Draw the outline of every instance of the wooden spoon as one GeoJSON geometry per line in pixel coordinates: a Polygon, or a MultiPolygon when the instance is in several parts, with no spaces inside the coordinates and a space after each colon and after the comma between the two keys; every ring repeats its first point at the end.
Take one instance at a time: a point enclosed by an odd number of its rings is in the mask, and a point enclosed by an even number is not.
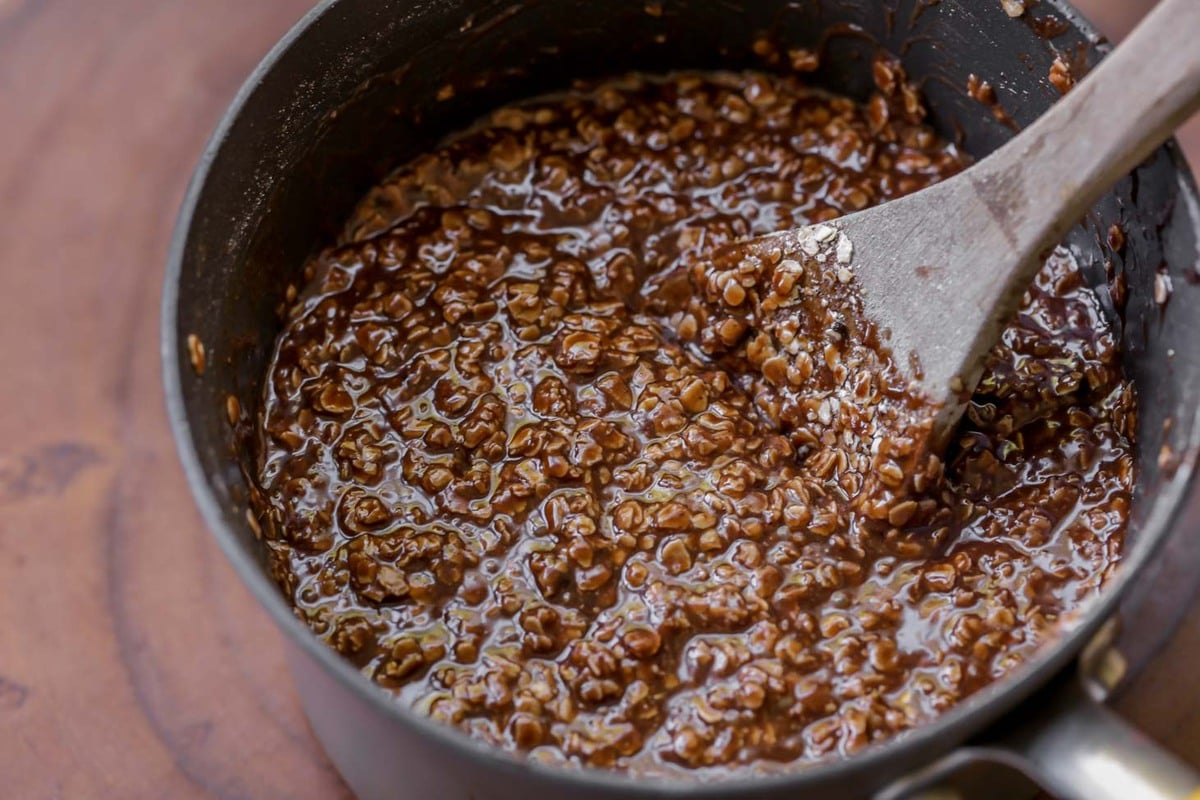
{"type": "MultiPolygon", "coordinates": [[[[828,223],[850,240],[852,276],[861,293],[865,313],[883,335],[897,363],[936,407],[931,444],[939,448],[949,437],[979,379],[986,356],[1017,309],[1024,293],[1048,254],[1106,190],[1161,144],[1200,104],[1200,0],[1163,0],[1120,46],[1034,124],[990,156],[948,180],[914,194],[828,223]]],[[[747,242],[747,246],[797,252],[816,227],[782,232],[747,242]]]]}

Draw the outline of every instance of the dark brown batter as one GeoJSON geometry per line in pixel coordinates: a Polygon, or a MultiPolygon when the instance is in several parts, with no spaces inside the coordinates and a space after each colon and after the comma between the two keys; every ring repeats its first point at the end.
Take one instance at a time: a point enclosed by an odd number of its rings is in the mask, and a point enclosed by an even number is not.
{"type": "Polygon", "coordinates": [[[864,106],[807,89],[796,79],[755,74],[684,74],[607,82],[510,108],[395,174],[365,198],[340,243],[309,265],[310,281],[291,310],[267,383],[258,506],[276,577],[314,631],[407,704],[483,739],[548,761],[622,768],[641,774],[684,768],[778,768],[780,763],[844,754],[930,719],[1029,657],[1100,585],[1119,558],[1132,476],[1133,399],[1095,300],[1065,252],[1053,255],[992,358],[945,466],[920,452],[913,399],[860,320],[838,317],[825,301],[853,285],[834,257],[825,270],[776,255],[733,261],[716,251],[735,239],[829,219],[921,188],[962,168],[962,157],[920,123],[924,111],[893,66],[879,64],[881,91],[864,106]]]}

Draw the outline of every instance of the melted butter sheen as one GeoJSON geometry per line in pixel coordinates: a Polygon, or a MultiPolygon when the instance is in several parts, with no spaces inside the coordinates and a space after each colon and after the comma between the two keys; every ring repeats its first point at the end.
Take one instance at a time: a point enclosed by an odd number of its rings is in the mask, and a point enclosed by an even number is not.
{"type": "Polygon", "coordinates": [[[963,157],[921,125],[923,113],[895,65],[885,65],[885,88],[865,106],[807,89],[797,79],[756,74],[679,74],[593,84],[503,110],[373,188],[348,223],[342,241],[313,260],[285,325],[266,385],[256,505],[276,578],[311,629],[403,702],[485,740],[547,761],[624,769],[637,774],[769,771],[793,762],[837,757],[927,721],[1030,657],[1096,592],[1120,557],[1132,476],[1133,397],[1094,298],[1064,251],[1052,256],[991,360],[947,461],[912,461],[912,436],[869,437],[858,423],[839,432],[840,410],[905,418],[905,390],[858,320],[819,318],[830,282],[722,264],[715,251],[737,238],[829,219],[921,188],[964,167],[963,157]],[[805,324],[784,330],[796,314],[767,316],[759,281],[802,298],[805,324]]]}

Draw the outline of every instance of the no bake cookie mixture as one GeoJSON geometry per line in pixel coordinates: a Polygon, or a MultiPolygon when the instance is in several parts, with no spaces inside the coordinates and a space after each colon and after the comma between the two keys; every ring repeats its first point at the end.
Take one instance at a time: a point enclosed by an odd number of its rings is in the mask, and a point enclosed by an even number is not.
{"type": "Polygon", "coordinates": [[[339,242],[311,262],[291,306],[266,383],[255,503],[276,578],[312,630],[403,702],[486,741],[547,761],[656,773],[693,769],[762,770],[849,753],[929,720],[1030,657],[1096,591],[1119,560],[1132,480],[1133,396],[1098,304],[1067,251],[1055,251],[1001,340],[944,461],[920,449],[920,408],[869,324],[829,301],[854,290],[849,252],[831,228],[817,229],[808,260],[767,252],[745,259],[726,246],[742,238],[824,221],[915,191],[965,167],[964,156],[922,124],[925,109],[894,63],[876,63],[879,91],[863,105],[810,88],[797,78],[754,73],[680,73],[579,84],[569,91],[505,108],[395,173],[363,199],[339,242]]]}

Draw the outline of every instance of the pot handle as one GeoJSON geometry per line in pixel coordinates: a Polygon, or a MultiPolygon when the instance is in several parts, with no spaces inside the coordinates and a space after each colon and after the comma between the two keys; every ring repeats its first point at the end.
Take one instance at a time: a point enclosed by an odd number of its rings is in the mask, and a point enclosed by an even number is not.
{"type": "Polygon", "coordinates": [[[1009,762],[1062,800],[1200,800],[1200,775],[1193,768],[1165,750],[1106,706],[1086,694],[1078,679],[1069,682],[1050,703],[1024,724],[1017,726],[992,746],[1013,759],[1009,762]]]}
{"type": "Polygon", "coordinates": [[[1155,743],[1111,710],[1087,694],[1077,674],[1058,681],[1021,707],[1020,719],[1000,726],[927,768],[886,789],[875,800],[929,800],[967,796],[954,791],[954,775],[968,765],[983,762],[997,763],[1016,769],[1061,800],[1200,800],[1200,773],[1155,743]]]}

